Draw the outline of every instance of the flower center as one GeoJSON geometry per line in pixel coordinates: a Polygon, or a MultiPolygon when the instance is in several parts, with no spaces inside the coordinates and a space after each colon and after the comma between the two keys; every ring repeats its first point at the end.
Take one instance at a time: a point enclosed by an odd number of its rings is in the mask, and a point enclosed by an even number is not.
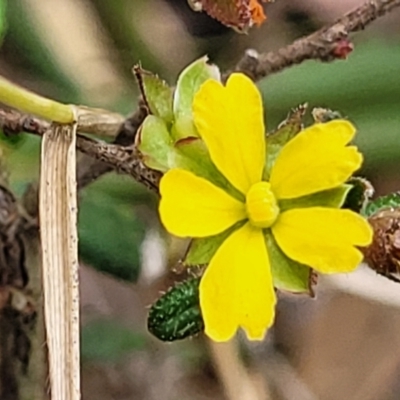
{"type": "Polygon", "coordinates": [[[270,183],[266,182],[258,182],[250,188],[246,196],[246,207],[248,216],[251,223],[255,226],[261,228],[266,228],[272,226],[279,214],[279,208],[275,197],[271,189],[270,183]]]}

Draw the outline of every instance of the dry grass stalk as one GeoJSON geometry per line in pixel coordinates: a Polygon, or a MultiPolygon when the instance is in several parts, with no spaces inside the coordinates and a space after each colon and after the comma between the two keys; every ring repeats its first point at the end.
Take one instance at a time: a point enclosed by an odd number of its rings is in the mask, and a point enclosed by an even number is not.
{"type": "Polygon", "coordinates": [[[42,252],[44,307],[46,335],[48,350],[51,400],[80,400],[79,318],[79,297],[78,274],[77,239],[76,168],[76,125],[58,125],[54,124],[44,133],[42,141],[39,208],[40,216],[40,229],[42,252]]]}

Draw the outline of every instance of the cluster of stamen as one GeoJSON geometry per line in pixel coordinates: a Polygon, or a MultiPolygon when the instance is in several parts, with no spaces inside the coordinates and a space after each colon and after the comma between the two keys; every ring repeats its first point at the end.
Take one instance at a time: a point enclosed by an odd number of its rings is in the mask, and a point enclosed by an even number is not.
{"type": "Polygon", "coordinates": [[[258,182],[250,188],[246,196],[246,208],[249,219],[252,224],[253,225],[260,228],[267,228],[273,225],[279,214],[279,209],[277,201],[271,189],[270,183],[266,182],[258,182]]]}

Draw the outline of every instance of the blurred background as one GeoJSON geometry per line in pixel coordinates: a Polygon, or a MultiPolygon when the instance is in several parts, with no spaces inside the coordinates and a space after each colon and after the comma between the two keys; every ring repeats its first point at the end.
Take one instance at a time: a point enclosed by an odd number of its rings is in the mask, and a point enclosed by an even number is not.
{"type": "MultiPolygon", "coordinates": [[[[234,347],[212,345],[203,336],[167,345],[153,338],[146,330],[147,308],[174,279],[178,261],[186,244],[172,239],[162,230],[157,215],[157,198],[128,177],[111,172],[80,191],[79,231],[80,237],[82,315],[82,372],[84,400],[198,400],[209,399],[242,400],[394,400],[400,397],[400,286],[363,267],[354,274],[320,279],[315,299],[281,293],[276,323],[264,343],[248,343],[240,337],[240,363],[234,354],[234,347]]],[[[9,0],[0,11],[5,26],[0,51],[0,74],[42,95],[65,102],[106,108],[127,115],[137,108],[138,92],[131,70],[136,63],[158,74],[171,84],[186,65],[205,54],[223,70],[231,69],[248,47],[260,52],[274,50],[321,27],[363,2],[359,0],[310,0],[302,2],[279,0],[266,6],[268,20],[262,27],[252,29],[248,35],[239,35],[203,14],[193,12],[184,0],[9,0]]],[[[361,174],[371,180],[379,195],[398,190],[400,185],[400,15],[399,9],[354,37],[355,49],[348,60],[327,64],[311,61],[271,76],[259,83],[265,100],[268,128],[273,130],[291,108],[308,101],[310,107],[329,107],[349,117],[358,128],[357,143],[365,155],[365,166],[361,174]]],[[[22,196],[29,183],[38,179],[40,142],[37,138],[26,135],[15,141],[3,138],[1,144],[13,191],[22,196]]]]}

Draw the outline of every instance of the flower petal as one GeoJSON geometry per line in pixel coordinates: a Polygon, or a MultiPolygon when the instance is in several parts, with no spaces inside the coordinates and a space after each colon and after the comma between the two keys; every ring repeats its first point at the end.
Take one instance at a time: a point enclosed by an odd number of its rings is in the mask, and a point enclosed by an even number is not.
{"type": "Polygon", "coordinates": [[[205,332],[212,339],[216,341],[227,341],[234,335],[239,326],[245,330],[249,339],[254,340],[261,340],[273,322],[276,302],[267,250],[262,230],[254,228],[248,223],[229,236],[218,250],[205,272],[200,283],[200,304],[205,326],[205,332]]]}
{"type": "Polygon", "coordinates": [[[194,173],[179,169],[172,169],[165,174],[161,180],[160,185],[161,199],[159,209],[160,215],[162,222],[168,231],[173,234],[182,237],[204,237],[217,234],[225,230],[237,222],[246,218],[245,205],[208,181],[193,174],[194,173]]]}
{"type": "Polygon", "coordinates": [[[212,160],[222,174],[242,193],[246,194],[251,185],[261,180],[265,159],[265,144],[262,101],[258,89],[250,79],[244,75],[236,73],[231,75],[225,87],[219,82],[210,79],[204,83],[194,98],[193,107],[194,121],[200,135],[207,145],[212,160]]]}
{"type": "Polygon", "coordinates": [[[345,146],[354,137],[355,131],[354,126],[345,120],[335,120],[327,123],[315,124],[301,132],[285,145],[278,156],[271,172],[270,182],[275,195],[280,199],[294,198],[333,188],[342,184],[361,166],[362,156],[354,146],[345,146]]]}
{"type": "Polygon", "coordinates": [[[365,219],[352,211],[317,207],[294,209],[282,213],[272,228],[273,235],[279,246],[286,255],[294,260],[309,266],[321,272],[326,273],[348,272],[354,270],[363,259],[363,254],[354,246],[366,246],[371,243],[373,232],[371,227],[365,219]]]}

